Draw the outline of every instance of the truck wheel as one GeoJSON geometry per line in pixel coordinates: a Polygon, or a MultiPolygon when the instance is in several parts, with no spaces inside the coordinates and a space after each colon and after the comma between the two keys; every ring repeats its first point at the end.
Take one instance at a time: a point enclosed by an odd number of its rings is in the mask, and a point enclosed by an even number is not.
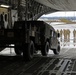
{"type": "Polygon", "coordinates": [[[23,52],[23,56],[25,60],[31,60],[33,58],[34,54],[34,44],[32,40],[29,44],[24,47],[23,52]]]}
{"type": "Polygon", "coordinates": [[[49,51],[49,42],[46,42],[45,46],[42,47],[41,52],[43,56],[47,56],[49,51]]]}
{"type": "Polygon", "coordinates": [[[60,46],[58,46],[57,49],[55,49],[53,50],[54,54],[58,55],[60,52],[60,46]]]}
{"type": "Polygon", "coordinates": [[[14,50],[16,54],[17,55],[21,55],[22,53],[21,49],[17,47],[15,47],[14,50]]]}

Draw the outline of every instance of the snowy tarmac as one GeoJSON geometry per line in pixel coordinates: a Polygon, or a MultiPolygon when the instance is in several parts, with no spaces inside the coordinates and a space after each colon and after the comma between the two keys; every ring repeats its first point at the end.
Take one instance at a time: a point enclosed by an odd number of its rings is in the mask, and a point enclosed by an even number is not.
{"type": "MultiPolygon", "coordinates": [[[[76,47],[64,46],[66,47],[61,47],[61,50],[59,55],[54,55],[53,51],[51,50],[49,50],[48,57],[59,58],[69,58],[76,59],[76,47]]],[[[16,55],[13,48],[8,48],[4,49],[4,50],[0,52],[0,55],[7,56],[15,56],[16,55]]],[[[39,50],[38,54],[39,58],[41,56],[41,52],[39,50]]]]}

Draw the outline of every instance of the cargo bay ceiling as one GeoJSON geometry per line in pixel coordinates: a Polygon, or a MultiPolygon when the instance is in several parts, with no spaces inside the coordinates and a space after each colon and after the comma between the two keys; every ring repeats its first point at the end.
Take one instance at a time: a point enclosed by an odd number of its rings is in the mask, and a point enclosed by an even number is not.
{"type": "Polygon", "coordinates": [[[76,10],[76,0],[34,0],[42,4],[52,8],[58,10],[62,10],[65,11],[63,10],[70,11],[76,10]]]}
{"type": "Polygon", "coordinates": [[[75,10],[76,10],[76,0],[0,0],[0,5],[3,4],[10,5],[11,9],[18,10],[19,21],[20,20],[24,20],[22,19],[31,20],[36,20],[42,15],[48,13],[50,13],[58,11],[63,11],[68,10],[66,11],[72,10],[70,11],[75,10]]]}

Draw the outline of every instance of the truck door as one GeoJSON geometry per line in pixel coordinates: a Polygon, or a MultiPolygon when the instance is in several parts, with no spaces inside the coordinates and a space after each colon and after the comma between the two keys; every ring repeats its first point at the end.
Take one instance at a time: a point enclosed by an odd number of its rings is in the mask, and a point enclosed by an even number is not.
{"type": "Polygon", "coordinates": [[[50,32],[50,41],[51,45],[50,43],[51,48],[53,48],[53,43],[54,45],[53,39],[54,41],[53,34],[54,33],[51,29],[50,32]]]}
{"type": "Polygon", "coordinates": [[[58,43],[57,34],[54,30],[53,36],[53,40],[54,44],[53,43],[54,48],[57,48],[58,43]]]}
{"type": "Polygon", "coordinates": [[[57,36],[55,31],[51,30],[51,41],[50,39],[51,43],[51,48],[53,48],[53,49],[57,47],[57,36]]]}

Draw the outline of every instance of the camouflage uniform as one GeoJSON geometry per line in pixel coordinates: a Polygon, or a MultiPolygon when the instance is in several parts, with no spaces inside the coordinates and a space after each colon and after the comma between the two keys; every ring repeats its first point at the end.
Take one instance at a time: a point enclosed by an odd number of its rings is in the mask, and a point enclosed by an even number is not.
{"type": "Polygon", "coordinates": [[[61,28],[60,33],[60,40],[62,43],[62,36],[63,32],[61,28]]]}
{"type": "Polygon", "coordinates": [[[64,35],[64,42],[67,42],[67,30],[64,29],[64,33],[63,31],[64,35]]]}
{"type": "Polygon", "coordinates": [[[76,30],[74,28],[73,33],[73,42],[76,43],[76,30]]]}
{"type": "Polygon", "coordinates": [[[71,30],[67,29],[67,42],[70,42],[70,31],[71,30]]]}

